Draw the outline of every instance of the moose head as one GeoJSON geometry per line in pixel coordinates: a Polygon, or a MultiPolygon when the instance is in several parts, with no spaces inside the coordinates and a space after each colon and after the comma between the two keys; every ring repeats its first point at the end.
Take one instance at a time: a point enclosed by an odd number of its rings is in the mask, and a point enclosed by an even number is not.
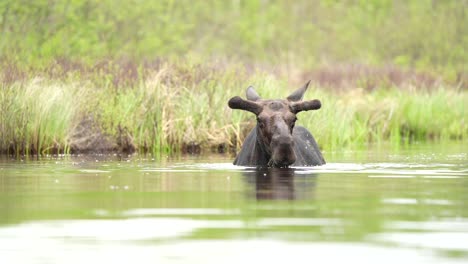
{"type": "Polygon", "coordinates": [[[278,99],[274,100],[266,99],[261,99],[255,90],[251,86],[247,88],[246,95],[247,101],[238,96],[231,98],[228,103],[230,108],[248,111],[256,115],[257,119],[257,144],[259,144],[269,159],[268,165],[278,167],[286,167],[292,164],[296,161],[296,155],[294,151],[294,143],[293,132],[297,119],[296,114],[302,111],[316,110],[321,108],[321,102],[317,100],[302,101],[303,96],[307,89],[310,81],[302,87],[295,91],[285,99],[278,99]]]}

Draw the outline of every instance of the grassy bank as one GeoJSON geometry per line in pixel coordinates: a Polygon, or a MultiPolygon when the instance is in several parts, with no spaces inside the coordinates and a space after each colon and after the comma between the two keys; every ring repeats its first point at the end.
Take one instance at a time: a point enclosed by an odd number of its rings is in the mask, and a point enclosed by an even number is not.
{"type": "MultiPolygon", "coordinates": [[[[100,152],[105,151],[128,152],[135,151],[159,154],[183,151],[193,152],[226,150],[230,147],[239,147],[254,123],[252,114],[241,111],[233,111],[226,106],[229,98],[236,95],[244,96],[246,86],[252,84],[263,98],[284,98],[295,88],[307,79],[274,75],[269,72],[253,71],[244,66],[220,63],[178,62],[160,61],[156,64],[149,65],[101,63],[89,68],[78,66],[71,67],[53,66],[33,72],[17,74],[22,78],[3,80],[0,95],[0,106],[2,114],[0,148],[3,153],[22,154],[69,152],[100,152]]],[[[312,86],[306,95],[306,99],[321,99],[323,106],[319,111],[299,113],[299,124],[308,127],[313,133],[322,149],[333,150],[348,146],[387,141],[398,144],[421,140],[455,139],[465,141],[468,137],[468,94],[466,90],[435,83],[423,88],[424,83],[414,84],[414,75],[398,83],[393,82],[390,73],[371,86],[366,86],[369,80],[362,77],[349,79],[347,85],[333,87],[312,74],[312,86]]],[[[375,79],[375,73],[367,77],[375,79]]]]}

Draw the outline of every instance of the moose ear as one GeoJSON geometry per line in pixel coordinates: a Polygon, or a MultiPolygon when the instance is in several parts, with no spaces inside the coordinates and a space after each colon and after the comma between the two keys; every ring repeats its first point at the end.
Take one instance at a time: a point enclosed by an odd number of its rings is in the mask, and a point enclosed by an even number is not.
{"type": "Polygon", "coordinates": [[[246,91],[246,98],[251,101],[256,101],[260,99],[261,99],[259,95],[257,93],[252,86],[249,86],[246,91]]]}
{"type": "Polygon", "coordinates": [[[315,100],[306,101],[294,103],[291,104],[291,108],[292,112],[297,113],[302,111],[317,110],[321,108],[321,103],[319,100],[315,99],[315,100]]]}
{"type": "Polygon", "coordinates": [[[303,98],[304,94],[306,91],[310,83],[310,79],[304,86],[300,88],[295,91],[290,95],[287,98],[288,101],[294,102],[301,101],[303,98]]]}
{"type": "Polygon", "coordinates": [[[238,109],[248,111],[253,113],[256,115],[260,114],[263,108],[258,104],[255,102],[249,100],[245,100],[239,97],[240,96],[235,96],[229,100],[228,104],[231,109],[238,109]]]}

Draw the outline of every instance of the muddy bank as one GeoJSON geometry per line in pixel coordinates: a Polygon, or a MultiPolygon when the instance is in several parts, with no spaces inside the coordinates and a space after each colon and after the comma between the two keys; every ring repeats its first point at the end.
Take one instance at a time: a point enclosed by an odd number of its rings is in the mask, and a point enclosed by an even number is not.
{"type": "MultiPolygon", "coordinates": [[[[0,154],[15,156],[22,156],[31,155],[31,156],[48,154],[52,155],[69,154],[75,155],[84,154],[122,154],[126,155],[136,153],[151,153],[151,142],[146,142],[141,146],[137,146],[129,129],[120,125],[115,128],[115,133],[107,133],[102,127],[93,117],[89,116],[81,121],[74,129],[70,135],[67,146],[56,143],[52,145],[44,146],[39,149],[37,144],[32,143],[28,145],[24,141],[20,142],[14,140],[9,144],[8,148],[0,149],[0,154]]],[[[214,144],[205,146],[198,142],[194,141],[181,143],[181,145],[173,146],[169,151],[185,154],[197,155],[208,152],[220,154],[230,152],[234,153],[237,150],[233,146],[227,143],[214,144]]]]}

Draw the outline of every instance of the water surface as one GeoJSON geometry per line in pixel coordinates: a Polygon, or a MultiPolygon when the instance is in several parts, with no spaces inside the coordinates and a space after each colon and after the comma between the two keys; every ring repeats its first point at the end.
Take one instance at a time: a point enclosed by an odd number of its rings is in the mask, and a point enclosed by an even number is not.
{"type": "Polygon", "coordinates": [[[225,156],[188,157],[160,159],[138,156],[123,158],[110,156],[46,157],[39,160],[13,160],[3,157],[0,161],[0,252],[2,263],[69,263],[100,262],[127,263],[134,260],[143,263],[232,263],[260,261],[283,263],[287,261],[341,263],[354,259],[364,263],[465,263],[468,259],[468,156],[466,144],[441,144],[415,145],[401,149],[377,147],[356,151],[323,153],[328,162],[325,166],[285,169],[260,169],[232,166],[233,157],[225,156]]]}

